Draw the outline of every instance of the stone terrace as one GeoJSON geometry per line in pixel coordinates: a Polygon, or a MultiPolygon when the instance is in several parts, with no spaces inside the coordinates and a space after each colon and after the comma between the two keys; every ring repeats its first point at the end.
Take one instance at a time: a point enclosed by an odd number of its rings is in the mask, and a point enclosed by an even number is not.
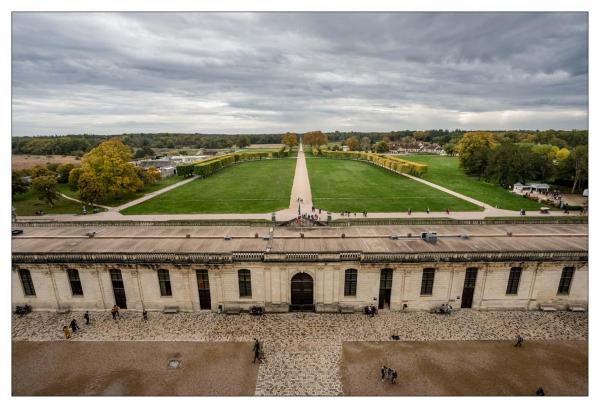
{"type": "MultiPolygon", "coordinates": [[[[342,395],[340,369],[343,341],[386,341],[393,334],[399,335],[402,340],[501,340],[512,339],[519,333],[526,339],[561,340],[588,340],[588,313],[556,312],[552,313],[511,311],[485,312],[462,310],[451,316],[440,316],[422,312],[382,312],[372,319],[360,314],[341,315],[337,314],[306,314],[302,313],[274,314],[257,317],[248,315],[230,316],[208,313],[185,313],[173,315],[150,313],[148,322],[143,322],[140,313],[124,311],[120,320],[113,321],[109,313],[92,312],[92,326],[86,327],[81,313],[62,314],[37,312],[21,317],[12,317],[13,341],[41,341],[64,340],[61,327],[76,318],[82,330],[69,341],[126,341],[130,340],[159,341],[249,341],[256,337],[264,344],[265,362],[260,366],[255,395],[342,395]]],[[[251,350],[248,350],[247,358],[251,358],[251,350]]]]}

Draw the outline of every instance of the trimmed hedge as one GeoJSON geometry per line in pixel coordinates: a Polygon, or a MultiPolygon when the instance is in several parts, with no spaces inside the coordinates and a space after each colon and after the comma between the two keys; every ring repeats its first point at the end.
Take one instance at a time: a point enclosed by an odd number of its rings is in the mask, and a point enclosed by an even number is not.
{"type": "MultiPolygon", "coordinates": [[[[348,152],[340,151],[322,150],[319,155],[327,158],[338,159],[345,159],[367,161],[385,168],[395,171],[420,176],[427,172],[428,166],[424,164],[414,162],[398,158],[394,156],[385,156],[380,154],[363,152],[349,151],[348,152]]],[[[314,149],[312,154],[315,154],[314,149]]]]}
{"type": "Polygon", "coordinates": [[[198,175],[202,177],[206,177],[225,167],[238,162],[267,159],[272,158],[280,158],[289,156],[289,152],[276,151],[278,152],[259,152],[237,153],[232,153],[212,158],[195,163],[177,166],[177,174],[180,175],[187,176],[198,175]]]}

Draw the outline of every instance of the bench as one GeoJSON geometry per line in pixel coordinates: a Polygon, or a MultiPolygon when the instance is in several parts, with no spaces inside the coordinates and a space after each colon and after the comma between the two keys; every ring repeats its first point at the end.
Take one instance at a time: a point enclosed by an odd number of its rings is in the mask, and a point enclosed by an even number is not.
{"type": "Polygon", "coordinates": [[[167,314],[171,314],[178,313],[179,311],[179,307],[177,306],[165,306],[163,310],[163,313],[167,314]]]}
{"type": "Polygon", "coordinates": [[[588,309],[583,305],[578,304],[568,305],[568,310],[574,312],[584,312],[588,309]]]}
{"type": "Polygon", "coordinates": [[[345,305],[346,306],[340,306],[339,311],[342,314],[350,314],[355,313],[354,307],[345,305]]]}
{"type": "Polygon", "coordinates": [[[230,307],[232,308],[228,308],[225,310],[225,314],[230,315],[239,315],[241,312],[241,308],[237,307],[230,307]]]}
{"type": "Polygon", "coordinates": [[[550,312],[556,312],[557,310],[557,309],[554,305],[550,304],[540,304],[540,306],[539,307],[541,311],[550,312]]]}

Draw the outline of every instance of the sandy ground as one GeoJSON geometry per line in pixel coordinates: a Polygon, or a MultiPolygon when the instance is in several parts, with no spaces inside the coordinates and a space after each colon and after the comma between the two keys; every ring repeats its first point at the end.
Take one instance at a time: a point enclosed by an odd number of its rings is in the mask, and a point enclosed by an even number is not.
{"type": "Polygon", "coordinates": [[[396,396],[520,396],[535,395],[535,391],[541,386],[548,396],[584,396],[588,394],[588,341],[535,341],[526,341],[522,348],[513,347],[510,341],[363,342],[347,342],[343,344],[341,375],[345,395],[396,396]],[[381,382],[380,369],[383,364],[398,371],[398,383],[381,382]]]}
{"type": "Polygon", "coordinates": [[[153,396],[163,395],[190,396],[224,395],[229,396],[254,395],[259,364],[252,364],[251,355],[252,343],[148,342],[88,342],[53,341],[49,342],[12,342],[12,392],[14,396],[83,395],[130,395],[153,396]],[[178,369],[168,369],[168,363],[171,358],[182,360],[182,367],[178,369]]]}

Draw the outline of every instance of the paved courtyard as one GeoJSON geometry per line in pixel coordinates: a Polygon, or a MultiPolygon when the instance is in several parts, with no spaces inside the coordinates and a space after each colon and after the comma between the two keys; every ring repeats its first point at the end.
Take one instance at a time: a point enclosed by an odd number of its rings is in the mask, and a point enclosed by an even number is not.
{"type": "MultiPolygon", "coordinates": [[[[271,314],[260,317],[247,315],[229,316],[210,313],[183,313],[172,315],[150,312],[148,322],[143,321],[140,313],[124,311],[120,320],[113,321],[109,312],[92,312],[92,326],[85,327],[81,312],[65,314],[37,312],[21,317],[12,316],[12,341],[47,341],[63,339],[62,327],[75,317],[82,329],[68,342],[87,341],[142,341],[241,342],[248,342],[257,337],[264,345],[266,361],[259,366],[255,395],[343,395],[341,375],[342,351],[343,342],[358,341],[389,341],[392,334],[400,335],[401,341],[464,340],[511,340],[519,333],[527,340],[587,340],[588,326],[587,313],[557,312],[552,313],[536,312],[498,311],[482,312],[467,310],[457,312],[452,316],[440,316],[422,312],[382,312],[372,319],[360,314],[311,314],[307,313],[271,314]]],[[[250,348],[245,357],[242,353],[239,357],[251,359],[250,348]]]]}

